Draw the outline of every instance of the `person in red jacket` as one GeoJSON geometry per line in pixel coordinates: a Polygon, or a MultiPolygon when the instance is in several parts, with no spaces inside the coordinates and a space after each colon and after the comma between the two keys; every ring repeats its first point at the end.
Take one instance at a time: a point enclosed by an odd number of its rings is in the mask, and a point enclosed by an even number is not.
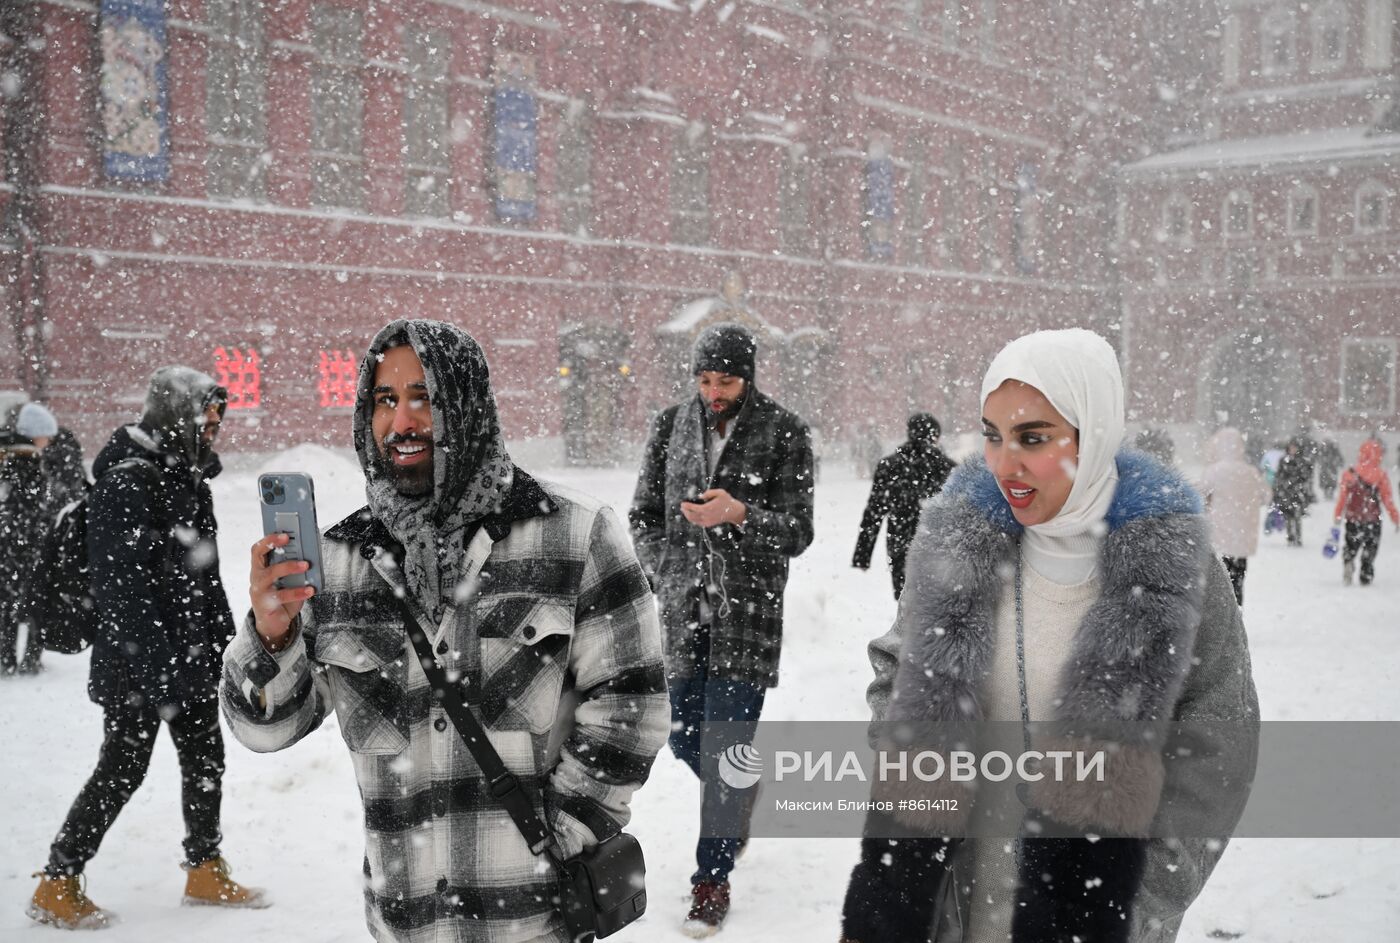
{"type": "Polygon", "coordinates": [[[1357,464],[1345,471],[1340,482],[1338,498],[1334,513],[1334,526],[1345,520],[1345,541],[1343,555],[1343,584],[1351,585],[1355,569],[1355,559],[1359,552],[1361,557],[1360,582],[1363,586],[1371,583],[1374,577],[1374,564],[1378,551],[1382,528],[1381,511],[1382,504],[1396,527],[1400,531],[1400,515],[1393,500],[1390,480],[1382,467],[1383,445],[1375,439],[1369,439],[1361,445],[1357,464]]]}

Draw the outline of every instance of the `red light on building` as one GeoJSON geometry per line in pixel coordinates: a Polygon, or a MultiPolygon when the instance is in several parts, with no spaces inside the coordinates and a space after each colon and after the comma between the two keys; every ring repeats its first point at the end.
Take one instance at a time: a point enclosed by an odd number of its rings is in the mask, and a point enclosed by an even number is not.
{"type": "Polygon", "coordinates": [[[321,350],[319,367],[320,375],[318,387],[320,408],[329,409],[354,407],[358,378],[359,364],[352,351],[346,350],[321,350]]]}
{"type": "Polygon", "coordinates": [[[255,409],[261,405],[261,384],[260,357],[255,349],[247,349],[218,347],[213,354],[217,382],[228,391],[228,409],[255,409]]]}

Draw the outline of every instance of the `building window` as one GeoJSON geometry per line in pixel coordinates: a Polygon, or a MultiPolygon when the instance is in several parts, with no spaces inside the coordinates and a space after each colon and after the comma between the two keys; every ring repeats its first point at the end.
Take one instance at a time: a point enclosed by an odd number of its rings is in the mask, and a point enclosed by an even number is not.
{"type": "Polygon", "coordinates": [[[982,55],[989,59],[995,58],[997,54],[997,24],[998,4],[997,0],[981,0],[979,11],[979,42],[982,55]]]}
{"type": "Polygon", "coordinates": [[[1253,289],[1255,281],[1256,262],[1253,254],[1246,250],[1232,250],[1225,257],[1224,276],[1228,290],[1237,294],[1247,293],[1253,289]]]}
{"type": "Polygon", "coordinates": [[[1314,72],[1336,71],[1344,66],[1347,58],[1347,20],[1345,8],[1340,3],[1332,2],[1320,7],[1313,13],[1311,21],[1311,67],[1314,72]]]}
{"type": "Polygon", "coordinates": [[[956,268],[961,266],[960,237],[967,230],[963,219],[965,172],[963,152],[954,146],[945,151],[944,166],[944,181],[940,201],[939,250],[941,256],[951,261],[956,268]]]}
{"type": "Polygon", "coordinates": [[[710,239],[709,150],[705,129],[700,124],[693,124],[677,135],[673,157],[671,180],[672,242],[690,245],[706,245],[710,239]]]}
{"type": "Polygon", "coordinates": [[[1262,19],[1261,34],[1262,73],[1267,76],[1281,76],[1290,74],[1294,71],[1296,55],[1296,18],[1290,10],[1274,10],[1262,19]]]}
{"type": "Polygon", "coordinates": [[[445,31],[408,26],[403,31],[404,55],[407,72],[403,111],[405,178],[404,212],[408,215],[445,217],[450,215],[451,148],[449,120],[449,70],[451,59],[450,38],[445,31]]]}
{"type": "Polygon", "coordinates": [[[205,5],[208,27],[208,57],[206,71],[206,134],[208,139],[207,184],[210,196],[237,199],[265,199],[266,144],[265,49],[259,0],[207,0],[205,5]]]}
{"type": "Polygon", "coordinates": [[[1386,416],[1396,412],[1396,359],[1397,347],[1395,338],[1344,339],[1342,351],[1341,390],[1341,409],[1344,414],[1356,416],[1386,416]]]}
{"type": "Polygon", "coordinates": [[[1356,231],[1364,233],[1376,232],[1386,229],[1388,224],[1388,193],[1384,186],[1375,182],[1365,183],[1356,193],[1356,231]]]}
{"type": "Polygon", "coordinates": [[[1388,69],[1392,64],[1392,40],[1394,29],[1394,0],[1367,0],[1366,13],[1364,60],[1365,67],[1369,69],[1388,69]]]}
{"type": "Polygon", "coordinates": [[[963,0],[943,0],[943,10],[941,20],[941,36],[943,44],[950,48],[957,48],[961,41],[961,28],[962,6],[963,0]]]}
{"type": "Polygon", "coordinates": [[[582,101],[570,101],[567,105],[560,137],[556,172],[561,232],[583,236],[588,235],[592,214],[592,127],[591,114],[582,101]]]}
{"type": "Polygon", "coordinates": [[[903,235],[905,260],[908,265],[923,266],[926,262],[924,235],[928,227],[925,204],[927,189],[927,179],[923,165],[917,159],[910,164],[907,174],[904,193],[903,235]]]}
{"type": "Polygon", "coordinates": [[[980,176],[976,183],[977,204],[976,211],[976,248],[978,265],[984,271],[1000,270],[1002,262],[996,251],[997,247],[994,235],[999,190],[995,168],[990,154],[984,154],[980,176]]]}
{"type": "Polygon", "coordinates": [[[1014,202],[1012,218],[1012,256],[1018,272],[1024,275],[1034,275],[1038,268],[1039,204],[1038,181],[1038,168],[1032,164],[1022,164],[1018,170],[1014,191],[1014,202]]]}
{"type": "Polygon", "coordinates": [[[807,255],[811,251],[810,218],[810,164],[803,150],[795,148],[789,154],[783,166],[779,194],[779,217],[782,249],[785,254],[799,256],[807,255]]]}
{"type": "Polygon", "coordinates": [[[1161,228],[1163,238],[1167,241],[1181,243],[1185,243],[1191,241],[1192,213],[1191,203],[1184,195],[1174,194],[1163,204],[1161,228]]]}
{"type": "Polygon", "coordinates": [[[880,133],[872,141],[867,152],[864,182],[864,214],[863,225],[867,258],[879,261],[893,261],[895,253],[894,233],[895,207],[895,169],[888,136],[880,133]]]}
{"type": "Polygon", "coordinates": [[[1240,84],[1241,70],[1241,22],[1238,15],[1230,14],[1225,20],[1221,38],[1222,56],[1222,81],[1227,88],[1240,84]]]}
{"type": "Polygon", "coordinates": [[[1252,215],[1252,200],[1248,193],[1232,192],[1225,200],[1222,216],[1222,229],[1226,238],[1243,238],[1251,235],[1253,222],[1252,215]]]}
{"type": "Polygon", "coordinates": [[[536,66],[534,57],[517,51],[499,50],[493,65],[494,87],[491,98],[491,131],[492,135],[490,173],[496,219],[505,223],[524,224],[535,222],[537,214],[538,128],[538,100],[534,90],[536,66]]]}
{"type": "Polygon", "coordinates": [[[316,59],[312,66],[311,110],[312,201],[317,205],[362,209],[364,204],[363,129],[362,45],[363,27],[361,11],[319,4],[311,8],[312,45],[316,59]]]}
{"type": "Polygon", "coordinates": [[[1312,187],[1298,186],[1288,196],[1288,209],[1287,230],[1290,235],[1316,235],[1318,230],[1318,195],[1312,187]]]}

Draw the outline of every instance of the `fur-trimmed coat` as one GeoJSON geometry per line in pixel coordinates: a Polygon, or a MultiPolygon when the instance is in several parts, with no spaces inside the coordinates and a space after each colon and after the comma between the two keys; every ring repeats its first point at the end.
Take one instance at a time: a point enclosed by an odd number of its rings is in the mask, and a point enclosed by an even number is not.
{"type": "MultiPolygon", "coordinates": [[[[1080,625],[1059,682],[1055,721],[1066,723],[1120,721],[1163,729],[1170,723],[1215,721],[1255,724],[1259,713],[1244,628],[1227,575],[1213,553],[1199,496],[1174,472],[1143,453],[1123,452],[1116,458],[1120,482],[1108,515],[1099,563],[1102,592],[1080,625]]],[[[923,516],[908,561],[906,587],[895,628],[869,646],[876,677],[867,694],[876,720],[981,721],[979,692],[991,662],[999,605],[1019,548],[1020,529],[986,464],[976,459],[961,466],[923,516]]],[[[1133,909],[1132,941],[1173,941],[1185,910],[1201,890],[1230,836],[1215,839],[1149,840],[1144,876],[1133,909]]],[[[1143,832],[1139,805],[1115,811],[1122,820],[1094,824],[1070,797],[1042,792],[1034,797],[1038,808],[1075,825],[1098,824],[1127,833],[1143,832]]],[[[1178,780],[1176,771],[1154,769],[1140,779],[1151,808],[1189,801],[1197,784],[1178,780]]],[[[967,922],[967,901],[951,880],[939,912],[938,943],[958,941],[967,922]]],[[[959,857],[969,861],[972,841],[964,841],[959,857]]]]}

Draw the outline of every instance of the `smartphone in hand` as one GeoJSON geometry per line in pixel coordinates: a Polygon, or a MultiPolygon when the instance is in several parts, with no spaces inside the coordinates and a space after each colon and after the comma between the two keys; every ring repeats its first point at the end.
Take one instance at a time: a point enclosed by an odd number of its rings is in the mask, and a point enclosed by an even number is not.
{"type": "Polygon", "coordinates": [[[311,585],[319,594],[323,589],[323,574],[319,530],[316,516],[313,483],[309,475],[302,473],[269,473],[259,477],[260,502],[264,536],[285,532],[290,538],[286,545],[272,551],[270,565],[299,559],[311,565],[307,572],[286,577],[277,581],[277,589],[288,589],[311,585]]]}

